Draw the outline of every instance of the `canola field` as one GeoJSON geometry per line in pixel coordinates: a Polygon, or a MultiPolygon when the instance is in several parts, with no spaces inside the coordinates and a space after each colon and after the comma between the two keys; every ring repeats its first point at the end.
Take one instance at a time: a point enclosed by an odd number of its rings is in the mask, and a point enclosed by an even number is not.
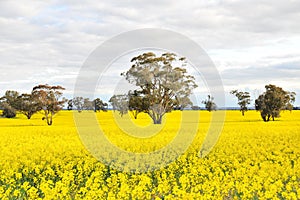
{"type": "MultiPolygon", "coordinates": [[[[197,130],[197,134],[189,148],[174,161],[159,169],[140,172],[130,172],[119,170],[93,157],[83,144],[77,131],[72,111],[61,111],[56,115],[52,126],[47,126],[37,113],[30,121],[20,114],[14,119],[0,118],[0,199],[227,199],[300,199],[300,111],[283,112],[281,118],[267,123],[262,121],[258,112],[254,111],[248,111],[243,118],[239,111],[227,111],[223,129],[218,142],[209,154],[203,158],[197,155],[209,127],[211,114],[206,111],[200,111],[200,119],[197,130]]],[[[131,124],[125,123],[130,116],[126,115],[122,118],[112,112],[112,111],[97,113],[97,120],[111,143],[125,150],[140,153],[145,153],[157,150],[165,146],[174,138],[178,128],[182,125],[187,133],[195,115],[194,111],[184,111],[192,118],[185,124],[180,124],[181,111],[176,111],[165,115],[165,122],[161,125],[151,125],[151,120],[144,114],[139,115],[138,120],[132,120],[131,124]],[[125,133],[136,130],[136,127],[157,133],[149,138],[137,139],[125,133]]],[[[85,112],[75,115],[85,116],[85,112]]]]}

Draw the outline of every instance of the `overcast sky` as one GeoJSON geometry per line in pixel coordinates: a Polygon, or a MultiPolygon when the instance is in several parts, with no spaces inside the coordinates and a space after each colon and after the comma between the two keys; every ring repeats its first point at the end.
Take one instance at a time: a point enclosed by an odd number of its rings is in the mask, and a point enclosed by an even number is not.
{"type": "MultiPolygon", "coordinates": [[[[183,1],[160,0],[144,1],[133,0],[127,1],[75,1],[68,0],[46,1],[37,1],[29,0],[25,2],[0,0],[0,96],[7,90],[17,90],[21,92],[30,92],[33,86],[40,84],[61,85],[66,87],[65,96],[72,97],[75,83],[79,70],[91,52],[105,41],[121,33],[140,28],[161,28],[174,31],[183,34],[198,43],[207,53],[219,71],[225,88],[227,106],[235,106],[236,100],[227,93],[232,89],[238,89],[251,92],[253,99],[264,90],[264,85],[271,83],[297,93],[296,105],[300,106],[300,83],[299,79],[300,71],[300,0],[275,0],[271,1],[263,0],[245,0],[241,1],[233,0],[217,0],[201,1],[197,0],[183,1]]],[[[119,72],[114,77],[113,71],[108,71],[110,75],[101,79],[108,85],[118,80],[119,72]]],[[[130,63],[120,57],[112,64],[130,67],[130,63]]],[[[112,90],[107,90],[107,94],[98,95],[106,99],[112,94],[112,90]]]]}

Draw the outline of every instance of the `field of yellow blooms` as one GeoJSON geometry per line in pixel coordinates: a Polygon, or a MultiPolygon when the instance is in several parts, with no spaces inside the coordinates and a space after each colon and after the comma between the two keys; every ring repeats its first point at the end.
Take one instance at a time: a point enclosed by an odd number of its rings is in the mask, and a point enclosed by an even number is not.
{"type": "MultiPolygon", "coordinates": [[[[14,119],[0,118],[0,199],[300,199],[300,111],[283,112],[281,118],[267,123],[262,121],[258,112],[248,111],[243,118],[239,111],[227,111],[223,129],[218,142],[209,154],[203,158],[197,157],[202,143],[210,124],[210,113],[200,110],[197,134],[188,150],[168,165],[156,170],[151,170],[138,173],[132,173],[120,170],[100,161],[91,155],[82,142],[74,121],[74,116],[72,111],[61,111],[56,115],[52,126],[47,126],[38,113],[30,121],[20,114],[14,119]]],[[[166,114],[164,123],[160,125],[152,125],[150,119],[144,114],[139,115],[138,119],[127,124],[129,116],[120,117],[115,113],[109,111],[97,113],[97,120],[111,143],[125,150],[137,153],[145,153],[160,149],[168,144],[177,133],[179,128],[183,127],[188,133],[190,125],[195,117],[193,111],[182,111],[191,116],[190,120],[181,124],[181,112],[177,111],[166,114]],[[125,133],[133,132],[140,129],[135,134],[150,134],[150,138],[138,139],[125,133]]],[[[85,112],[74,114],[84,118],[85,112]]]]}

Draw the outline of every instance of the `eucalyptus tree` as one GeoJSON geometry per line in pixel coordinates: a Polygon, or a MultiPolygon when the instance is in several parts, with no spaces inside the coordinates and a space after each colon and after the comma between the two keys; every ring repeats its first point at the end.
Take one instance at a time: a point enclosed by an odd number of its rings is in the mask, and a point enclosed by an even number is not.
{"type": "Polygon", "coordinates": [[[138,89],[137,90],[141,97],[148,102],[148,107],[145,111],[152,119],[154,124],[161,124],[162,118],[166,113],[171,111],[182,102],[186,102],[192,92],[193,89],[197,87],[195,79],[192,75],[188,75],[187,70],[184,68],[187,64],[186,58],[180,57],[173,53],[164,53],[157,57],[153,52],[147,52],[132,58],[131,62],[133,63],[131,67],[128,71],[120,74],[125,77],[128,82],[135,85],[138,89]]]}
{"type": "Polygon", "coordinates": [[[66,89],[60,86],[52,86],[45,84],[47,85],[40,85],[33,87],[32,94],[34,99],[35,98],[39,103],[39,105],[42,111],[44,111],[44,115],[43,120],[47,120],[46,121],[48,125],[52,125],[53,121],[53,116],[62,109],[63,106],[65,102],[64,100],[60,100],[60,99],[62,95],[62,91],[66,89]]]}
{"type": "Polygon", "coordinates": [[[127,94],[121,94],[117,95],[113,95],[110,99],[109,101],[112,106],[113,110],[116,111],[116,110],[120,112],[119,113],[122,117],[125,114],[127,114],[129,109],[129,99],[127,94]]]}
{"type": "Polygon", "coordinates": [[[32,115],[36,113],[42,109],[39,101],[37,97],[36,99],[34,94],[27,94],[25,93],[19,96],[18,95],[17,102],[17,108],[16,108],[20,113],[24,114],[27,118],[27,119],[31,119],[32,115]]]}
{"type": "Polygon", "coordinates": [[[245,113],[248,109],[248,105],[249,105],[251,101],[249,92],[244,92],[236,90],[232,90],[231,92],[230,90],[230,94],[234,95],[236,96],[238,100],[238,104],[240,107],[240,112],[241,110],[243,117],[245,113]]]}
{"type": "Polygon", "coordinates": [[[296,93],[283,90],[282,88],[271,84],[265,86],[266,91],[258,97],[255,101],[255,107],[257,111],[260,111],[262,119],[266,122],[270,120],[270,118],[274,119],[280,117],[280,112],[283,110],[292,110],[295,99],[296,93]]]}
{"type": "Polygon", "coordinates": [[[101,111],[107,111],[108,107],[108,104],[104,102],[99,98],[97,98],[93,100],[94,108],[94,110],[95,112],[103,110],[101,111]]]}
{"type": "Polygon", "coordinates": [[[17,115],[16,114],[17,109],[16,109],[18,105],[17,101],[19,94],[17,91],[9,90],[7,90],[4,96],[0,98],[0,104],[2,108],[3,112],[2,111],[2,116],[8,118],[13,118],[17,115]]]}
{"type": "Polygon", "coordinates": [[[75,97],[72,99],[73,108],[74,106],[75,108],[78,112],[82,112],[82,111],[84,107],[84,98],[79,96],[75,97]]]}
{"type": "Polygon", "coordinates": [[[217,106],[215,102],[214,101],[214,97],[213,97],[209,95],[208,95],[207,99],[201,102],[205,105],[205,108],[208,109],[206,110],[210,112],[217,109],[217,106]]]}

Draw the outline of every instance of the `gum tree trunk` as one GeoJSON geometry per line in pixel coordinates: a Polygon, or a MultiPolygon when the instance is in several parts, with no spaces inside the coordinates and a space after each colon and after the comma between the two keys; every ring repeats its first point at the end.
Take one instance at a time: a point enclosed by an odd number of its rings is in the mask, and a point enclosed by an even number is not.
{"type": "Polygon", "coordinates": [[[161,124],[162,122],[162,117],[163,115],[158,114],[154,114],[152,118],[153,119],[153,123],[156,124],[161,124]]]}

